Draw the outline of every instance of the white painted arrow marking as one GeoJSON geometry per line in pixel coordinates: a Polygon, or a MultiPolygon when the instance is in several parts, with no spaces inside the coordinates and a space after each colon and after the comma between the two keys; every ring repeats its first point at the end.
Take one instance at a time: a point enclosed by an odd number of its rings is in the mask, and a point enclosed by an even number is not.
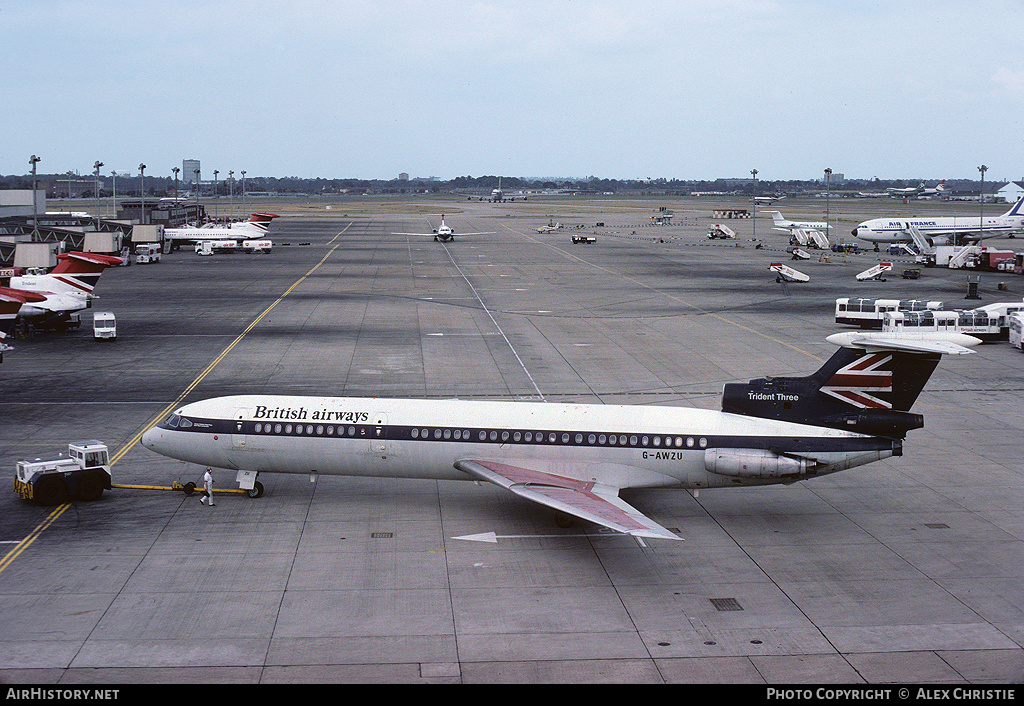
{"type": "Polygon", "coordinates": [[[525,538],[529,539],[542,538],[571,538],[594,537],[603,537],[614,536],[620,533],[610,531],[598,534],[548,534],[498,535],[494,532],[487,532],[469,535],[452,537],[453,539],[491,543],[497,543],[499,539],[504,539],[525,538]]]}

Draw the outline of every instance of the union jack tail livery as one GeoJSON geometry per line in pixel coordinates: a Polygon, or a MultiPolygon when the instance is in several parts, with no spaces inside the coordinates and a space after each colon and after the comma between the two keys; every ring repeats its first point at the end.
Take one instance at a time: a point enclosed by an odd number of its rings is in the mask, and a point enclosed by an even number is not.
{"type": "Polygon", "coordinates": [[[69,252],[57,255],[58,263],[46,276],[52,278],[54,287],[59,288],[58,281],[68,291],[78,290],[85,293],[91,293],[105,268],[122,264],[121,258],[94,253],[74,252],[69,252]]]}
{"type": "Polygon", "coordinates": [[[883,345],[862,348],[841,347],[815,374],[804,377],[781,377],[756,379],[746,383],[730,383],[725,386],[722,409],[726,412],[770,419],[775,419],[902,439],[909,430],[924,427],[923,417],[909,411],[941,358],[941,352],[908,350],[899,345],[887,350],[883,345]]]}
{"type": "Polygon", "coordinates": [[[278,217],[277,214],[265,213],[253,213],[247,223],[265,232],[268,231],[269,225],[274,218],[278,217]]]}

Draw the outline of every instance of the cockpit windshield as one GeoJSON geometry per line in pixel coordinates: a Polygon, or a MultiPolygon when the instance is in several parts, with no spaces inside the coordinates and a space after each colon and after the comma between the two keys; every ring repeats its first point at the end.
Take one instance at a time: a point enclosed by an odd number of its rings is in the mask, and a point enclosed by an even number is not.
{"type": "Polygon", "coordinates": [[[192,422],[186,418],[175,413],[174,413],[163,422],[163,426],[170,428],[189,428],[193,426],[192,422]]]}

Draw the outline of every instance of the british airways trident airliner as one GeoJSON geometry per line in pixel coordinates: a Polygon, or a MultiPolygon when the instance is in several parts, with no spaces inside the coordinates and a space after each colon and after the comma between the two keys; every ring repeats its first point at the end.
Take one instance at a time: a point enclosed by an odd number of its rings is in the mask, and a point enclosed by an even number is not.
{"type": "Polygon", "coordinates": [[[861,337],[849,340],[811,376],[758,379],[725,385],[721,411],[655,406],[633,406],[504,401],[435,400],[261,395],[227,396],[185,404],[142,436],[143,445],[159,454],[197,464],[235,470],[237,483],[254,498],[264,493],[258,475],[275,473],[416,478],[487,481],[554,510],[559,524],[580,518],[638,538],[680,539],[677,535],[618,498],[620,489],[635,487],[699,489],[797,482],[901,454],[906,432],[923,426],[923,417],[909,411],[943,353],[969,353],[970,349],[946,343],[861,337]]]}

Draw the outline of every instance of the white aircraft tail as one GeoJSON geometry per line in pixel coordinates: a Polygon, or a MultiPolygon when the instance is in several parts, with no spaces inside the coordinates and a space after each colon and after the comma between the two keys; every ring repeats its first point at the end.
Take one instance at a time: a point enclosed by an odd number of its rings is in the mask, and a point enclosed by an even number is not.
{"type": "Polygon", "coordinates": [[[779,211],[767,211],[772,217],[775,224],[780,226],[784,226],[787,222],[779,211]]]}
{"type": "Polygon", "coordinates": [[[1003,217],[1024,217],[1024,196],[1022,196],[1007,212],[1003,214],[1003,217]]]}

